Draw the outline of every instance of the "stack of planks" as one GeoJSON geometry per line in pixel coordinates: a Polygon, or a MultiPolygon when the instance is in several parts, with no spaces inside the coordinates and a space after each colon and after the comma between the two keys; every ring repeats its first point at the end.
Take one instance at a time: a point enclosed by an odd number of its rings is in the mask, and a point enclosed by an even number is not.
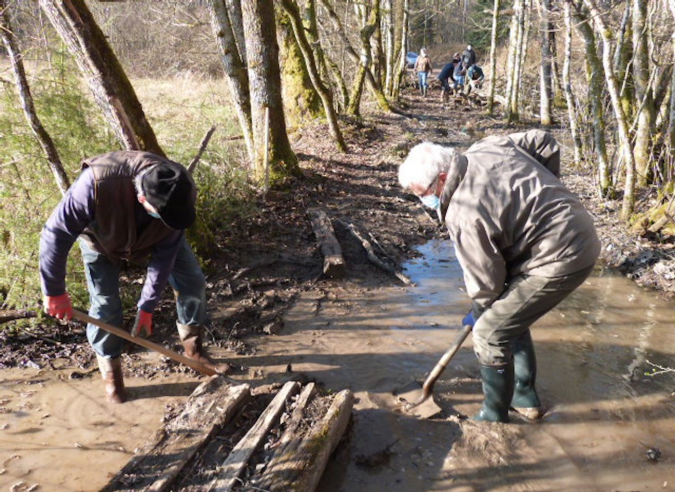
{"type": "Polygon", "coordinates": [[[223,377],[214,377],[197,388],[178,415],[168,418],[155,439],[136,454],[102,491],[188,491],[192,492],[250,490],[311,492],[315,490],[330,456],[345,432],[350,418],[353,405],[353,394],[348,389],[329,397],[321,396],[313,382],[305,385],[293,381],[285,383],[268,404],[270,395],[253,396],[249,384],[233,385],[223,377]]]}

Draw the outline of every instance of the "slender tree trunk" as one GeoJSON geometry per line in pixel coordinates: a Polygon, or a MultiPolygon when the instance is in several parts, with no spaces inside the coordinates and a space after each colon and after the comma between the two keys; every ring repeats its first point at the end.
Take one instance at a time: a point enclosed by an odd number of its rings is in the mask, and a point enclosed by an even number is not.
{"type": "Polygon", "coordinates": [[[253,133],[253,140],[255,152],[255,172],[257,180],[262,180],[266,175],[265,162],[269,162],[269,174],[274,179],[281,178],[291,175],[300,175],[297,158],[293,152],[288,137],[281,94],[281,81],[278,54],[279,50],[276,39],[276,28],[273,3],[268,0],[243,0],[242,5],[242,16],[245,35],[253,133]],[[267,123],[269,123],[269,149],[266,149],[267,123]],[[269,114],[269,122],[265,121],[269,114]]]}
{"type": "Polygon", "coordinates": [[[22,55],[15,37],[6,0],[0,0],[0,35],[7,51],[16,80],[17,89],[24,114],[30,126],[45,154],[53,175],[62,194],[65,194],[70,185],[69,179],[66,173],[55,145],[49,133],[47,132],[37,114],[22,60],[22,55]]]}
{"type": "Polygon", "coordinates": [[[321,79],[317,68],[312,49],[306,37],[298,7],[292,0],[281,0],[282,5],[288,14],[295,37],[300,50],[303,56],[305,65],[310,79],[315,90],[318,94],[321,100],[331,133],[340,151],[346,151],[346,145],[340,130],[336,114],[332,102],[332,95],[321,79]]]}
{"type": "MultiPolygon", "coordinates": [[[[675,166],[674,160],[675,146],[675,68],[672,72],[670,107],[669,124],[668,128],[669,156],[670,173],[673,173],[673,169],[675,166]]],[[[675,0],[669,0],[668,2],[673,18],[674,23],[675,21],[675,0]]],[[[671,36],[673,53],[673,61],[675,64],[675,30],[671,36]]]]}
{"type": "Polygon", "coordinates": [[[401,80],[406,72],[406,58],[409,35],[409,0],[403,0],[398,2],[401,8],[400,15],[400,39],[399,54],[397,58],[397,68],[394,80],[394,87],[392,96],[394,99],[398,99],[400,92],[400,88],[401,80]]]}
{"type": "Polygon", "coordinates": [[[394,94],[394,78],[396,73],[395,42],[395,22],[393,5],[392,0],[383,0],[383,21],[385,36],[384,35],[385,45],[385,93],[391,98],[394,94]]]}
{"type": "Polygon", "coordinates": [[[550,27],[550,14],[551,0],[540,0],[540,7],[541,49],[540,82],[540,121],[543,126],[550,126],[553,124],[551,111],[552,77],[551,52],[549,31],[550,27]]]}
{"type": "Polygon", "coordinates": [[[618,85],[615,75],[612,62],[612,33],[606,24],[596,5],[594,0],[583,0],[585,5],[589,8],[592,18],[603,40],[603,54],[602,58],[605,71],[605,78],[618,126],[620,142],[626,170],[621,218],[627,221],[632,214],[635,203],[635,163],[625,113],[621,104],[618,85]]]}
{"type": "Polygon", "coordinates": [[[519,98],[522,81],[522,77],[529,41],[530,19],[530,0],[523,0],[521,8],[518,17],[518,38],[517,45],[519,48],[516,53],[514,69],[514,87],[511,95],[510,112],[511,121],[515,121],[519,120],[519,98]]]}
{"type": "Polygon", "coordinates": [[[604,102],[604,71],[601,60],[598,55],[595,34],[587,16],[582,10],[580,5],[575,5],[571,12],[576,22],[576,28],[584,42],[586,66],[590,86],[589,95],[593,116],[592,131],[597,162],[600,193],[602,197],[611,197],[614,193],[611,175],[611,168],[606,150],[604,102]]]}
{"type": "Polygon", "coordinates": [[[650,182],[651,140],[655,116],[655,109],[652,91],[650,87],[650,56],[647,38],[649,28],[647,18],[647,0],[633,0],[633,44],[635,56],[633,62],[633,75],[635,86],[636,104],[639,109],[637,128],[635,134],[634,152],[637,178],[636,186],[641,187],[645,186],[650,182]]]}
{"type": "Polygon", "coordinates": [[[494,0],[491,35],[491,44],[489,58],[489,71],[490,75],[489,82],[489,86],[487,104],[487,111],[489,115],[493,114],[494,99],[496,84],[496,59],[497,37],[499,14],[501,4],[501,0],[494,0]]]}
{"type": "Polygon", "coordinates": [[[122,67],[103,34],[83,0],[39,0],[39,4],[69,49],[86,79],[97,103],[102,110],[118,139],[125,148],[131,150],[146,150],[164,156],[153,130],[147,120],[137,96],[122,67]]]}
{"type": "Polygon", "coordinates": [[[507,67],[507,83],[505,99],[505,114],[507,125],[518,118],[512,114],[512,102],[518,86],[517,79],[518,72],[517,69],[517,59],[520,49],[521,31],[519,21],[523,8],[523,0],[514,0],[513,7],[514,13],[511,20],[511,25],[509,39],[509,45],[507,67]]]}
{"type": "Polygon", "coordinates": [[[232,22],[232,18],[236,18],[236,13],[241,14],[241,9],[227,5],[233,3],[222,0],[209,0],[207,4],[211,17],[212,29],[218,43],[225,73],[229,84],[230,92],[245,143],[250,162],[254,162],[255,156],[253,141],[251,113],[251,107],[249,97],[249,81],[246,66],[245,46],[238,44],[234,28],[236,24],[241,24],[241,16],[236,23],[232,22]]]}
{"type": "Polygon", "coordinates": [[[574,148],[574,162],[576,166],[580,166],[583,153],[582,141],[579,134],[576,113],[577,104],[571,86],[570,68],[572,53],[572,37],[571,8],[570,1],[566,0],[564,6],[565,38],[565,45],[563,71],[563,77],[564,91],[566,99],[568,112],[568,117],[574,148]]]}
{"type": "Polygon", "coordinates": [[[625,114],[628,120],[632,118],[634,88],[629,65],[633,57],[632,34],[632,25],[631,18],[632,6],[630,1],[626,1],[623,19],[616,37],[616,48],[613,62],[621,99],[625,114]]]}

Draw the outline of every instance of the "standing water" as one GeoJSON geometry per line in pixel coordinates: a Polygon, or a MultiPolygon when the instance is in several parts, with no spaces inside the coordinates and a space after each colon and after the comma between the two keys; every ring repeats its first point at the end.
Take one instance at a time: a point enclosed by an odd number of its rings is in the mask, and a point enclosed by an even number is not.
{"type": "MultiPolygon", "coordinates": [[[[651,372],[675,367],[675,332],[672,328],[674,306],[624,278],[601,269],[563,303],[535,324],[532,331],[539,363],[538,389],[548,411],[543,421],[533,424],[513,418],[509,425],[478,423],[462,418],[477,413],[483,398],[470,336],[435,385],[434,398],[442,409],[441,415],[425,421],[401,412],[392,392],[414,381],[422,382],[455,337],[471,304],[463,289],[461,270],[449,242],[433,241],[419,248],[421,257],[407,264],[405,272],[417,286],[377,288],[351,284],[343,289],[339,283],[304,293],[285,317],[285,329],[280,335],[259,339],[256,356],[244,356],[232,361],[263,371],[268,379],[280,378],[289,370],[306,373],[330,390],[351,389],[357,398],[347,446],[340,446],[318,489],[322,492],[507,491],[636,491],[675,490],[675,371],[649,376],[651,372]]],[[[0,382],[0,490],[26,490],[38,483],[40,490],[95,491],[128,461],[135,447],[147,442],[158,428],[166,405],[182,403],[198,382],[185,376],[159,382],[131,379],[126,383],[145,397],[115,407],[105,404],[98,379],[70,380],[58,371],[3,371],[0,382]]],[[[220,353],[216,357],[232,360],[232,353],[220,353]]]]}

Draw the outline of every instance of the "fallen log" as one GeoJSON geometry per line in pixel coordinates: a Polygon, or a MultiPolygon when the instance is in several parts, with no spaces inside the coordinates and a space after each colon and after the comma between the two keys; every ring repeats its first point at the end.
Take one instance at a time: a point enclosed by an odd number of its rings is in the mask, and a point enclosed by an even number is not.
{"type": "Polygon", "coordinates": [[[254,482],[256,490],[264,490],[270,492],[314,492],[325,468],[329,458],[346,430],[350,418],[353,405],[353,394],[349,389],[336,394],[324,417],[318,421],[303,435],[298,435],[297,427],[287,429],[281,439],[286,444],[277,448],[263,474],[261,478],[254,482]]]}
{"type": "Polygon", "coordinates": [[[214,377],[199,386],[187,401],[185,408],[178,417],[168,422],[149,446],[133,458],[100,492],[127,491],[144,491],[161,492],[167,489],[187,464],[220,428],[232,420],[238,413],[241,407],[251,398],[249,384],[230,386],[222,377],[214,377]]]}
{"type": "Polygon", "coordinates": [[[408,285],[415,285],[408,277],[391,266],[383,262],[376,254],[370,242],[361,235],[356,229],[353,224],[349,223],[349,224],[339,219],[338,222],[350,232],[362,245],[366,251],[368,259],[374,264],[385,271],[395,276],[405,284],[408,285]]]}
{"type": "Polygon", "coordinates": [[[343,278],[346,272],[346,266],[339,243],[336,238],[331,222],[327,215],[324,211],[317,209],[309,209],[308,212],[314,233],[320,246],[324,258],[323,273],[329,277],[338,279],[343,278]]]}

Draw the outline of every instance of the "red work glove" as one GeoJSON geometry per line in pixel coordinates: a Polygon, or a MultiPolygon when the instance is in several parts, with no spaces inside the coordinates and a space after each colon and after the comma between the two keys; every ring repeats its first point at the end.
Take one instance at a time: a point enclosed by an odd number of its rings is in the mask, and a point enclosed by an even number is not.
{"type": "Polygon", "coordinates": [[[68,321],[72,319],[72,306],[70,298],[67,292],[58,296],[44,296],[44,310],[47,314],[56,318],[66,320],[68,321]]]}
{"type": "Polygon", "coordinates": [[[139,309],[136,316],[134,324],[131,331],[131,336],[137,336],[141,335],[146,337],[152,335],[152,318],[153,314],[139,309]]]}

